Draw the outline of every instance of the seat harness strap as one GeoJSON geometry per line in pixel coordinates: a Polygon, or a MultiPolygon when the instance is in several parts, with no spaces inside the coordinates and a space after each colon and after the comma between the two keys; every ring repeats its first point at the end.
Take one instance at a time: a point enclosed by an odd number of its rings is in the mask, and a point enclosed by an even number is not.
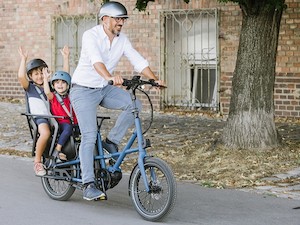
{"type": "Polygon", "coordinates": [[[41,90],[35,85],[34,86],[36,90],[40,96],[41,98],[44,102],[49,112],[50,112],[50,108],[49,101],[47,101],[41,90]]]}
{"type": "Polygon", "coordinates": [[[70,111],[68,110],[61,96],[56,92],[54,92],[55,95],[58,101],[64,110],[71,120],[72,124],[74,123],[73,117],[72,114],[72,106],[70,103],[70,111]]]}

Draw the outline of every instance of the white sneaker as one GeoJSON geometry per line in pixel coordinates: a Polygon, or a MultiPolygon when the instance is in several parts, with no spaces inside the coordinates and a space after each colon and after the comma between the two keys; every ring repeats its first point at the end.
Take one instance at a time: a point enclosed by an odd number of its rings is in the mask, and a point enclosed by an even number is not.
{"type": "Polygon", "coordinates": [[[46,171],[43,164],[41,163],[35,163],[34,166],[34,170],[36,175],[38,176],[42,176],[46,175],[46,171]]]}

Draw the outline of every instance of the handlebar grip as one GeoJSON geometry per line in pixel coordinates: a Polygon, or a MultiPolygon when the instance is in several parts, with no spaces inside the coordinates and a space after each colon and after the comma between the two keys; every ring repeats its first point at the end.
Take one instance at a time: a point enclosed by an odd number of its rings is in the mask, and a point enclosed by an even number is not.
{"type": "MultiPolygon", "coordinates": [[[[127,79],[123,79],[123,84],[121,85],[125,86],[128,86],[128,80],[127,79]]],[[[109,80],[108,83],[108,85],[114,85],[114,84],[113,80],[109,80]]]]}

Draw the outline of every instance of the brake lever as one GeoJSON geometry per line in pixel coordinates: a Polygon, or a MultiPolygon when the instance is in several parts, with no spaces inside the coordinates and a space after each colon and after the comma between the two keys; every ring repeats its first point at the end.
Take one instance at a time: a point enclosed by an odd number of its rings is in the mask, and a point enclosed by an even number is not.
{"type": "Polygon", "coordinates": [[[167,86],[161,85],[160,85],[157,83],[156,83],[154,79],[149,79],[149,83],[153,86],[160,88],[167,88],[167,86]]]}

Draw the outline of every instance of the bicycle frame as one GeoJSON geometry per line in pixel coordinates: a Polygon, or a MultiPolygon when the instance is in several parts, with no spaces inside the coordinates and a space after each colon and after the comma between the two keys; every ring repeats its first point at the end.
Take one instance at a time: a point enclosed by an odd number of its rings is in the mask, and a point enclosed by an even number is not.
{"type": "MultiPolygon", "coordinates": [[[[150,190],[149,185],[144,166],[144,159],[147,154],[145,148],[141,122],[138,109],[136,106],[136,99],[134,90],[129,90],[134,108],[133,112],[134,118],[135,129],[122,151],[116,153],[110,154],[104,154],[104,150],[103,150],[101,133],[100,131],[103,120],[108,119],[107,117],[99,117],[96,119],[101,119],[100,126],[98,123],[98,129],[96,143],[97,148],[97,153],[94,157],[94,161],[100,160],[101,169],[106,169],[110,172],[120,171],[120,167],[124,160],[127,155],[137,152],[139,152],[138,161],[138,165],[141,171],[141,173],[146,190],[148,193],[150,190]],[[107,166],[104,160],[118,156],[117,160],[113,166],[107,166]],[[137,138],[137,148],[131,148],[137,138]]],[[[78,156],[77,159],[62,163],[56,165],[54,168],[57,168],[69,166],[79,165],[80,160],[78,156]]],[[[75,177],[70,180],[77,183],[82,183],[81,177],[80,177],[79,168],[75,177]]]]}

